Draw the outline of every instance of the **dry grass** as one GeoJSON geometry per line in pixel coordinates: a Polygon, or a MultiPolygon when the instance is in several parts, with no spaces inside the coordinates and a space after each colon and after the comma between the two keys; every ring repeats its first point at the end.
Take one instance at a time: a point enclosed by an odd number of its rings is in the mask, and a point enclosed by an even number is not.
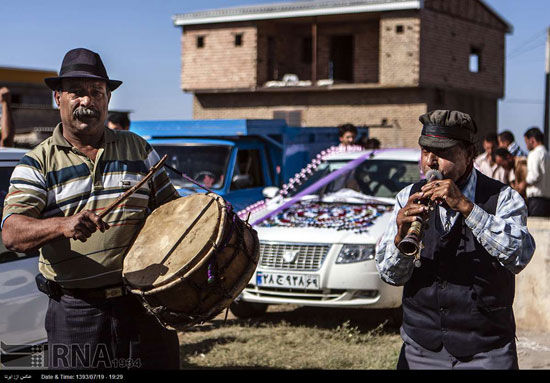
{"type": "Polygon", "coordinates": [[[225,324],[221,315],[211,322],[191,329],[180,334],[182,362],[182,369],[206,368],[250,369],[394,369],[402,342],[396,329],[389,325],[386,312],[374,310],[333,310],[313,308],[298,308],[291,306],[274,306],[259,320],[239,320],[231,316],[225,324]]]}

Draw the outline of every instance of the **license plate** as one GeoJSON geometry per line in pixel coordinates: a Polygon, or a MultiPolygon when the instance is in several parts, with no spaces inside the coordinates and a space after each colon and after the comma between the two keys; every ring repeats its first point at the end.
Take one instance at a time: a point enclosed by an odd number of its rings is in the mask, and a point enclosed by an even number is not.
{"type": "Polygon", "coordinates": [[[272,287],[280,287],[293,288],[317,290],[320,289],[319,279],[319,275],[292,274],[285,273],[257,272],[256,277],[257,286],[272,287]]]}

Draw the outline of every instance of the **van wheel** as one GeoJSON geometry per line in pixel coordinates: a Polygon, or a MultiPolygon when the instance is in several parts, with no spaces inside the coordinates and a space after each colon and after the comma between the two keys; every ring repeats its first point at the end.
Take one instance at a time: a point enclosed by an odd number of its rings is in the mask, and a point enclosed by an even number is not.
{"type": "Polygon", "coordinates": [[[244,319],[259,317],[263,315],[267,310],[268,304],[259,303],[247,302],[240,300],[235,300],[230,306],[230,310],[232,314],[239,318],[244,319]]]}

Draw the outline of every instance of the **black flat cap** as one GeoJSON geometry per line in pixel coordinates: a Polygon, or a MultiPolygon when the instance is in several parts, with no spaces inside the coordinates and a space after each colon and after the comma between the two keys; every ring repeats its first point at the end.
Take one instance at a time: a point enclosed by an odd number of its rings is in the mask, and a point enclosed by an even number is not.
{"type": "Polygon", "coordinates": [[[65,78],[82,78],[97,79],[106,81],[108,88],[112,91],[119,87],[122,83],[122,81],[114,80],[109,79],[105,68],[99,54],[84,48],[76,48],[66,53],[62,63],[61,69],[58,77],[45,78],[44,80],[47,86],[54,91],[60,89],[61,80],[65,78]]]}
{"type": "Polygon", "coordinates": [[[420,116],[419,119],[423,126],[422,132],[418,142],[420,146],[439,148],[450,148],[462,141],[469,143],[474,143],[477,131],[477,127],[470,115],[459,111],[449,110],[434,110],[420,116]]]}

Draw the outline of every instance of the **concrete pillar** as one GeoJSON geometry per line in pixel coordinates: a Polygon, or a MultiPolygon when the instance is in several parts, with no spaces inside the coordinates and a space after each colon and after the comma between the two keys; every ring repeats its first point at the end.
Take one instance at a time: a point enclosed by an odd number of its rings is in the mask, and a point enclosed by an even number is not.
{"type": "Polygon", "coordinates": [[[514,305],[514,309],[517,327],[523,329],[533,331],[550,332],[550,218],[543,218],[533,217],[528,219],[528,228],[536,243],[536,250],[531,261],[524,270],[516,276],[516,293],[514,305]]]}

